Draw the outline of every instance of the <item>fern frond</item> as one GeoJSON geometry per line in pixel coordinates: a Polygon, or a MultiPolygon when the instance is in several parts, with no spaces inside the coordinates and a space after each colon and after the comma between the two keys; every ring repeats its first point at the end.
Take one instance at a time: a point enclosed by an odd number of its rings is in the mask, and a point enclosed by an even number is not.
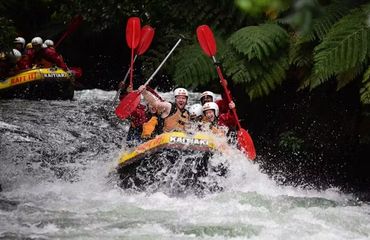
{"type": "Polygon", "coordinates": [[[180,85],[194,88],[198,86],[203,86],[210,82],[210,80],[217,78],[217,74],[214,67],[212,62],[201,50],[198,44],[194,44],[182,49],[181,53],[177,54],[176,60],[175,69],[173,77],[174,81],[180,85]]]}
{"type": "Polygon", "coordinates": [[[362,64],[360,64],[360,65],[353,68],[342,73],[338,74],[337,79],[337,90],[339,90],[344,87],[351,82],[357,77],[361,74],[363,74],[364,69],[364,65],[362,64]]]}
{"type": "Polygon", "coordinates": [[[287,54],[283,54],[278,60],[272,61],[268,64],[264,66],[264,71],[262,75],[258,79],[254,79],[251,83],[246,86],[246,91],[252,100],[253,99],[267,95],[272,91],[276,89],[283,82],[286,77],[286,72],[289,67],[289,63],[287,54]]]}
{"type": "Polygon", "coordinates": [[[307,66],[310,67],[313,63],[313,55],[312,57],[313,44],[310,42],[303,42],[303,43],[298,40],[293,38],[291,43],[289,46],[289,63],[298,67],[303,67],[307,66]]]}
{"type": "Polygon", "coordinates": [[[277,52],[281,48],[286,46],[288,42],[289,36],[288,34],[283,28],[276,24],[264,24],[257,26],[249,26],[241,29],[236,32],[228,39],[228,43],[240,53],[246,56],[250,60],[255,59],[262,60],[267,58],[277,52]]]}
{"type": "Polygon", "coordinates": [[[223,57],[223,65],[226,75],[230,77],[235,83],[246,83],[250,82],[254,79],[258,78],[263,72],[262,65],[259,61],[255,60],[259,64],[253,64],[245,58],[244,59],[243,55],[237,52],[230,46],[225,50],[223,57]]]}
{"type": "Polygon", "coordinates": [[[370,104],[370,67],[369,65],[366,71],[363,76],[362,82],[362,86],[360,90],[360,98],[362,103],[365,104],[370,104]]]}
{"type": "Polygon", "coordinates": [[[333,3],[329,5],[324,7],[323,10],[324,13],[319,17],[314,19],[313,22],[312,30],[308,37],[310,41],[318,40],[316,39],[322,40],[326,35],[334,24],[341,18],[347,14],[349,13],[349,6],[342,1],[334,1],[333,3]]]}
{"type": "Polygon", "coordinates": [[[366,11],[361,8],[357,8],[350,13],[335,24],[319,45],[314,48],[314,63],[313,73],[318,77],[312,80],[317,82],[311,82],[311,87],[316,86],[334,76],[340,73],[351,69],[364,62],[369,55],[370,41],[370,30],[366,23],[367,17],[366,11]]]}

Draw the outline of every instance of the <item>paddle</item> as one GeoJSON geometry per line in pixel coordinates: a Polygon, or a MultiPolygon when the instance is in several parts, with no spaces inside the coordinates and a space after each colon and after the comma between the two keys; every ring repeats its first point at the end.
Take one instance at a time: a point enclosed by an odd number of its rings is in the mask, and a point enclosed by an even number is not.
{"type": "MultiPolygon", "coordinates": [[[[115,111],[116,115],[121,119],[125,119],[135,110],[138,105],[140,101],[140,99],[141,91],[137,90],[136,91],[130,92],[122,99],[120,103],[117,107],[115,111]]],[[[169,57],[181,41],[181,39],[180,38],[177,42],[158,67],[145,83],[144,86],[146,87],[149,83],[154,77],[169,57]]]]}
{"type": "MultiPolygon", "coordinates": [[[[216,46],[216,42],[212,30],[206,25],[201,25],[196,29],[198,41],[202,49],[207,56],[211,57],[216,67],[217,72],[220,79],[220,82],[224,90],[228,103],[230,103],[232,99],[227,87],[227,83],[223,76],[220,66],[218,65],[215,57],[217,49],[216,46]]],[[[232,112],[237,123],[238,130],[237,135],[238,144],[247,155],[250,159],[254,160],[256,156],[256,153],[255,149],[254,144],[251,137],[247,131],[241,127],[237,113],[235,108],[233,107],[232,112]]]]}
{"type": "MultiPolygon", "coordinates": [[[[141,32],[140,37],[141,35],[140,41],[136,49],[136,54],[133,61],[135,62],[137,56],[141,55],[146,52],[150,45],[153,39],[155,31],[154,30],[151,26],[147,25],[145,25],[141,30],[141,32]]],[[[120,86],[115,96],[113,101],[112,106],[114,106],[116,101],[120,95],[122,90],[122,86],[124,85],[126,81],[131,68],[129,68],[124,78],[119,85],[120,86]]]]}
{"type": "Polygon", "coordinates": [[[140,39],[141,29],[140,18],[136,17],[130,17],[128,20],[126,27],[126,41],[128,45],[131,49],[131,53],[130,70],[130,88],[134,87],[133,86],[133,71],[134,53],[134,49],[138,46],[140,39]]]}
{"type": "Polygon", "coordinates": [[[81,15],[77,15],[72,19],[67,28],[67,29],[61,37],[57,42],[54,47],[55,48],[57,48],[64,39],[73,32],[79,27],[83,20],[83,17],[81,15]]]}

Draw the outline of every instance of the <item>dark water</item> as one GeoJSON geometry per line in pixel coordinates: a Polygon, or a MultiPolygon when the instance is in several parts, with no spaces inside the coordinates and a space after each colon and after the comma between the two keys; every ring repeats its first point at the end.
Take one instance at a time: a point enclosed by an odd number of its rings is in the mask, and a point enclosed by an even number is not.
{"type": "Polygon", "coordinates": [[[20,100],[0,101],[0,183],[3,189],[0,195],[0,239],[370,239],[370,206],[334,189],[321,192],[279,186],[259,171],[258,166],[245,159],[241,153],[236,150],[229,156],[215,157],[214,161],[228,161],[230,165],[230,174],[222,183],[225,191],[200,197],[193,195],[178,197],[169,195],[161,191],[153,193],[137,193],[123,190],[119,188],[113,174],[117,159],[124,148],[125,136],[128,126],[117,119],[111,109],[111,102],[115,93],[96,90],[76,92],[75,101],[26,101],[20,100]]]}

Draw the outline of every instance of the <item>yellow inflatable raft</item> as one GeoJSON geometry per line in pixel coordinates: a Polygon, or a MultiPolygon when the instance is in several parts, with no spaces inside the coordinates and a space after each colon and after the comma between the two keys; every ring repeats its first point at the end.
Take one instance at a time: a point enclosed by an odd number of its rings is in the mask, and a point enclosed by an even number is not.
{"type": "MultiPolygon", "coordinates": [[[[120,157],[118,161],[117,171],[121,180],[120,185],[124,188],[133,188],[139,190],[146,190],[149,188],[153,190],[160,187],[171,185],[175,184],[177,191],[183,192],[186,189],[195,189],[204,188],[201,179],[211,174],[219,176],[224,176],[227,171],[225,164],[212,165],[209,160],[213,155],[221,153],[228,148],[227,141],[222,141],[214,135],[200,132],[193,134],[189,134],[182,132],[172,132],[159,135],[155,138],[135,147],[132,151],[124,152],[120,157]]],[[[213,183],[212,190],[217,189],[213,183]]]]}
{"type": "Polygon", "coordinates": [[[18,98],[33,99],[72,99],[74,94],[74,79],[73,75],[59,68],[39,68],[25,71],[5,79],[0,79],[0,99],[18,98]]]}

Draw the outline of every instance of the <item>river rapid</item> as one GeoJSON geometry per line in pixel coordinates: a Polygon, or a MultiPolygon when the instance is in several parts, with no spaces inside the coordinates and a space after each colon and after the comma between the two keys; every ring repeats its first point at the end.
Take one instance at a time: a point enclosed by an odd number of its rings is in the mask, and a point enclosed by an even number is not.
{"type": "Polygon", "coordinates": [[[2,188],[0,195],[0,239],[185,239],[316,239],[370,239],[370,204],[359,201],[351,195],[342,193],[335,189],[320,191],[280,186],[260,171],[258,165],[245,159],[242,153],[236,150],[228,157],[224,156],[221,160],[230,162],[229,176],[222,181],[223,191],[199,196],[191,194],[178,196],[169,194],[165,191],[147,192],[135,192],[122,189],[118,186],[114,171],[120,153],[125,150],[125,139],[128,125],[117,119],[112,110],[112,101],[115,93],[98,90],[85,90],[76,92],[74,101],[46,101],[0,100],[0,184],[2,188]]]}

